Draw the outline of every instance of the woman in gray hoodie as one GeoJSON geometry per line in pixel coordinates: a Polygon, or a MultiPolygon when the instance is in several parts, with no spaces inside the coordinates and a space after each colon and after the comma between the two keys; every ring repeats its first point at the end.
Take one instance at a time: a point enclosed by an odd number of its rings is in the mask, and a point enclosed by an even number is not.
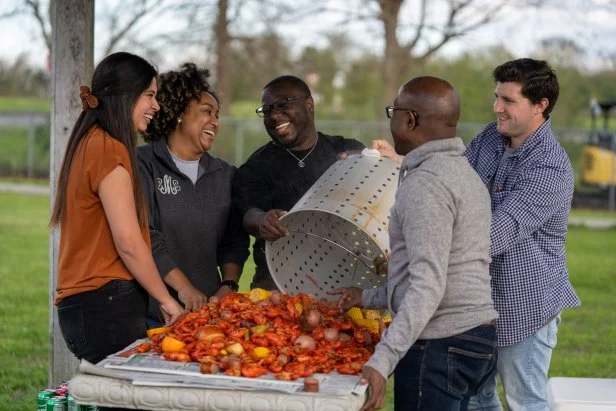
{"type": "MultiPolygon", "coordinates": [[[[208,82],[209,71],[197,68],[195,64],[185,63],[179,71],[169,71],[160,76],[157,98],[161,109],[151,122],[145,139],[148,144],[138,149],[139,168],[146,200],[149,207],[149,225],[154,259],[161,275],[173,295],[178,297],[188,311],[197,310],[212,295],[223,296],[238,289],[238,283],[248,252],[249,238],[242,226],[241,218],[233,207],[231,199],[231,183],[236,171],[235,167],[209,154],[219,129],[219,102],[208,82]]],[[[159,309],[155,301],[151,300],[148,310],[148,322],[151,328],[158,325],[159,309]]]]}

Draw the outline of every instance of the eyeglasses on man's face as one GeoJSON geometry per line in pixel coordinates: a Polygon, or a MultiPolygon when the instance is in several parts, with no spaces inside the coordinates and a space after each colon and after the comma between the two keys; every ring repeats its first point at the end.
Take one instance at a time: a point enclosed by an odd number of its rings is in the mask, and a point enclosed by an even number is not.
{"type": "Polygon", "coordinates": [[[415,110],[409,109],[408,108],[396,107],[392,105],[390,105],[385,107],[385,110],[387,117],[391,119],[393,116],[394,111],[399,110],[408,112],[414,116],[416,122],[418,122],[419,115],[418,114],[415,110]]]}
{"type": "Polygon", "coordinates": [[[259,107],[255,110],[258,116],[263,118],[268,117],[272,114],[273,110],[282,111],[287,109],[290,105],[291,101],[304,98],[304,100],[308,96],[291,96],[293,97],[288,97],[278,100],[271,104],[267,105],[263,105],[259,107]]]}

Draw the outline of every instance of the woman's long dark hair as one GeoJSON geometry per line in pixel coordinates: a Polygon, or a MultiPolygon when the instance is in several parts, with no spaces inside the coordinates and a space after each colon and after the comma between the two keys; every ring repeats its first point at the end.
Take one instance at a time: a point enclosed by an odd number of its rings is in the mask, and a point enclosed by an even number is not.
{"type": "Polygon", "coordinates": [[[112,137],[126,146],[130,155],[132,175],[133,191],[137,214],[141,227],[147,227],[147,221],[144,205],[143,193],[136,163],[136,156],[137,134],[133,123],[132,114],[133,108],[141,95],[150,85],[153,79],[157,77],[157,69],[143,58],[126,52],[118,52],[108,56],[99,63],[94,72],[91,85],[91,94],[97,98],[99,103],[97,107],[83,110],[75,124],[68,142],[57,184],[55,199],[50,221],[50,226],[57,226],[66,207],[66,193],[69,171],[78,146],[93,126],[98,126],[112,137]]]}

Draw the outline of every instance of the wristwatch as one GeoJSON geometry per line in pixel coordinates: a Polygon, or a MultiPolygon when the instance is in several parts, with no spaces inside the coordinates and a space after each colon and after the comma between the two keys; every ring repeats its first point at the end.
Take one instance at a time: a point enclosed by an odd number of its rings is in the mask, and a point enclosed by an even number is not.
{"type": "Polygon", "coordinates": [[[232,291],[237,292],[239,289],[239,285],[236,281],[230,280],[225,280],[221,282],[220,287],[225,286],[229,287],[232,291]]]}

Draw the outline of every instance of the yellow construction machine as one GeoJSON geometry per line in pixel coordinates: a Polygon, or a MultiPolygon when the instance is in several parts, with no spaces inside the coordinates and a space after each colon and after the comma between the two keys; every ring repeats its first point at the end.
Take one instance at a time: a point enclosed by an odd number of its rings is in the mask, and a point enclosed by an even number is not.
{"type": "Polygon", "coordinates": [[[591,130],[589,134],[588,142],[583,151],[582,168],[582,183],[585,185],[598,187],[605,190],[611,186],[616,185],[616,134],[609,129],[609,120],[612,109],[616,108],[616,101],[606,101],[591,103],[591,130]],[[598,117],[603,117],[603,127],[597,126],[598,117]]]}

